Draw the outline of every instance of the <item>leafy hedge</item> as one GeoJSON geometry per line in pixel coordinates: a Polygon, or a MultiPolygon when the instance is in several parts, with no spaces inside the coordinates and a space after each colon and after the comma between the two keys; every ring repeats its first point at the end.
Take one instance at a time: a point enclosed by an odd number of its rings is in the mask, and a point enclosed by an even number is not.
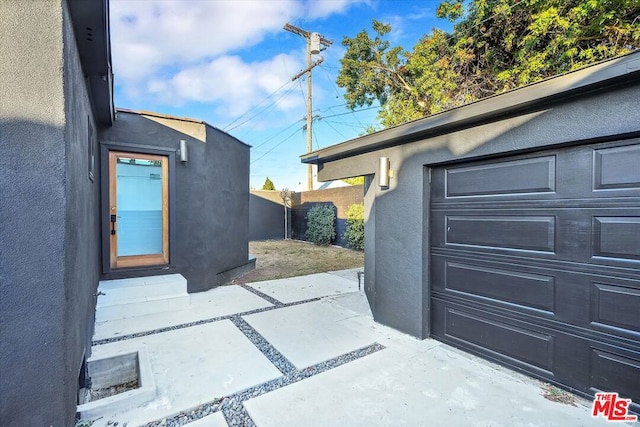
{"type": "Polygon", "coordinates": [[[347,245],[351,248],[359,250],[364,250],[364,204],[360,203],[361,204],[354,204],[350,205],[347,214],[347,221],[345,237],[347,240],[347,245]]]}
{"type": "Polygon", "coordinates": [[[307,214],[307,229],[306,234],[307,240],[319,245],[329,245],[335,237],[335,222],[336,218],[335,209],[332,205],[323,204],[312,207],[307,214]]]}

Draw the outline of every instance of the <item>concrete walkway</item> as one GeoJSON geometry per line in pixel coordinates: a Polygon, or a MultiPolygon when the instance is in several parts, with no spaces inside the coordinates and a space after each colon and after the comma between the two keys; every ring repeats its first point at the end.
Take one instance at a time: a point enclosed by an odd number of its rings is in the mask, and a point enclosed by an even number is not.
{"type": "Polygon", "coordinates": [[[577,407],[554,402],[543,398],[542,383],[480,359],[433,340],[418,340],[374,322],[363,292],[358,290],[356,269],[236,286],[228,286],[191,296],[186,307],[182,301],[178,309],[98,322],[94,339],[93,360],[139,351],[144,393],[127,392],[102,405],[99,401],[79,407],[83,420],[95,420],[94,426],[180,425],[193,427],[238,425],[277,426],[601,426],[610,423],[590,416],[590,402],[577,398],[577,407]]]}

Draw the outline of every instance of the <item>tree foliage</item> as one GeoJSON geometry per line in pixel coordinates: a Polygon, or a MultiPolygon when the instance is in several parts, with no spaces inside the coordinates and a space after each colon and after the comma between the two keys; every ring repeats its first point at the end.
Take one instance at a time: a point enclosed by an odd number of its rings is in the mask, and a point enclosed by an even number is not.
{"type": "Polygon", "coordinates": [[[262,190],[275,190],[275,188],[274,183],[268,178],[270,177],[266,177],[265,181],[263,185],[262,190]]]}
{"type": "Polygon", "coordinates": [[[359,176],[357,177],[345,178],[341,180],[345,182],[348,184],[353,185],[364,185],[364,176],[359,176]]]}
{"type": "Polygon", "coordinates": [[[348,246],[351,248],[359,250],[364,250],[364,203],[354,204],[350,205],[347,211],[346,228],[345,236],[348,246]]]}
{"type": "Polygon", "coordinates": [[[566,72],[640,48],[640,0],[473,0],[465,12],[462,0],[446,0],[437,8],[438,17],[457,23],[451,34],[437,29],[422,37],[411,51],[391,46],[388,36],[391,31],[390,25],[374,20],[372,33],[363,30],[353,38],[345,37],[342,42],[346,49],[337,83],[346,90],[345,99],[350,108],[369,106],[378,101],[382,107],[379,116],[384,127],[396,125],[566,72]]]}

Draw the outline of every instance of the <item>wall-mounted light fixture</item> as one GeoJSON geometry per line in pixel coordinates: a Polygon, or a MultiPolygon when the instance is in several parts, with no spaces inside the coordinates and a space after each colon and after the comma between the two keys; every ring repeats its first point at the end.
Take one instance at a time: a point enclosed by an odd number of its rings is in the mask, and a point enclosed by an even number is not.
{"type": "Polygon", "coordinates": [[[379,160],[379,167],[378,171],[379,177],[378,182],[379,180],[379,187],[384,189],[389,187],[389,181],[394,175],[394,171],[390,167],[390,162],[388,157],[381,157],[379,160]]]}
{"type": "Polygon", "coordinates": [[[185,140],[180,140],[180,146],[178,154],[179,154],[179,160],[185,164],[188,160],[188,152],[187,145],[185,140]]]}

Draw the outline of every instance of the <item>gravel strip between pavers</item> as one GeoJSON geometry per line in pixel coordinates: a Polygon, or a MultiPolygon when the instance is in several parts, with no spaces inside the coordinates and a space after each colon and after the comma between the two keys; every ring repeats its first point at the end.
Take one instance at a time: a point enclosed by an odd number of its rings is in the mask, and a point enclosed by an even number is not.
{"type": "Polygon", "coordinates": [[[239,316],[235,316],[230,319],[234,324],[268,359],[269,361],[285,375],[290,374],[296,371],[296,367],[247,322],[239,316]]]}
{"type": "Polygon", "coordinates": [[[276,306],[282,306],[286,304],[282,302],[256,289],[248,285],[242,284],[244,285],[238,285],[240,286],[246,290],[270,302],[276,306]]]}
{"type": "Polygon", "coordinates": [[[177,415],[148,423],[145,427],[175,427],[182,426],[211,414],[222,411],[226,421],[230,427],[254,427],[255,424],[244,407],[243,402],[264,394],[338,367],[386,348],[378,342],[368,346],[300,370],[295,369],[279,378],[266,382],[248,389],[201,405],[193,409],[182,412],[177,415]]]}
{"type": "Polygon", "coordinates": [[[92,342],[92,346],[96,346],[150,335],[186,328],[219,321],[231,319],[236,316],[244,316],[287,307],[318,301],[322,298],[319,297],[285,304],[280,302],[276,305],[234,314],[225,315],[207,319],[200,320],[183,324],[160,328],[154,330],[125,335],[106,339],[97,340],[92,342]]]}

